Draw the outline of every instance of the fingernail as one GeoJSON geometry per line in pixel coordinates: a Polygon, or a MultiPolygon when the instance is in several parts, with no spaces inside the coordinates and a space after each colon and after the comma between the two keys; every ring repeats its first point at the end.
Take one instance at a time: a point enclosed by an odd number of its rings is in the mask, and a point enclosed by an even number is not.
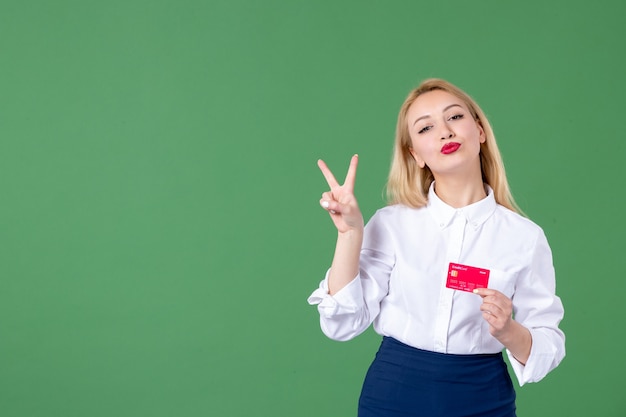
{"type": "Polygon", "coordinates": [[[478,289],[474,289],[473,292],[473,293],[477,294],[478,293],[478,289]]]}
{"type": "Polygon", "coordinates": [[[322,207],[324,208],[328,208],[329,206],[329,202],[327,201],[323,201],[321,204],[322,207]]]}
{"type": "Polygon", "coordinates": [[[332,210],[330,210],[331,215],[332,214],[336,214],[336,211],[332,210]]]}

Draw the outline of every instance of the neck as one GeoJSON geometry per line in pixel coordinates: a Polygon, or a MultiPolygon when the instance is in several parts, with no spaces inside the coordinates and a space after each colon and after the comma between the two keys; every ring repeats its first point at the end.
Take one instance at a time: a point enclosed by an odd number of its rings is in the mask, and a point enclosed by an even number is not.
{"type": "Polygon", "coordinates": [[[466,178],[452,177],[447,177],[439,178],[435,177],[435,191],[438,197],[447,204],[455,208],[459,208],[467,206],[477,202],[483,199],[487,196],[484,185],[482,181],[482,177],[476,177],[470,181],[466,178]]]}

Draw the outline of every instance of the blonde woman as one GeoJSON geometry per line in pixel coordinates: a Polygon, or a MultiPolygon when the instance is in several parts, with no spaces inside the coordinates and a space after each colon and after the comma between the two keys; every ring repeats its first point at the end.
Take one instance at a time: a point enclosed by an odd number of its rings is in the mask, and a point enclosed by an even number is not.
{"type": "Polygon", "coordinates": [[[365,379],[359,401],[359,417],[515,416],[515,392],[501,351],[506,353],[519,384],[538,381],[558,365],[565,355],[564,334],[558,327],[565,311],[556,293],[551,251],[542,229],[521,214],[510,193],[502,160],[489,122],[476,102],[459,88],[441,79],[428,79],[410,93],[399,111],[393,160],[387,186],[390,205],[377,211],[366,226],[353,192],[359,156],[353,155],[344,184],[340,185],[324,161],[317,162],[331,190],[323,193],[320,203],[336,226],[338,234],[334,257],[327,275],[308,301],[318,306],[321,328],[327,336],[338,341],[354,338],[371,325],[384,338],[365,379]]]}

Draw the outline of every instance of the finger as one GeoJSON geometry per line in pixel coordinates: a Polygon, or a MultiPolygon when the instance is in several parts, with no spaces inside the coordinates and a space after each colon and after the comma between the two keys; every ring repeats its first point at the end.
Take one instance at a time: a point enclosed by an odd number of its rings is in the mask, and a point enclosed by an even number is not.
{"type": "Polygon", "coordinates": [[[321,199],[323,200],[330,201],[334,201],[335,199],[333,193],[329,191],[323,193],[321,199]]]}
{"type": "Polygon", "coordinates": [[[329,198],[329,193],[324,193],[324,196],[320,200],[320,204],[322,208],[323,208],[331,214],[337,214],[339,210],[339,206],[337,202],[329,198]]]}
{"type": "Polygon", "coordinates": [[[319,159],[317,163],[325,178],[329,186],[332,188],[338,187],[339,185],[337,181],[332,173],[326,164],[323,160],[319,159]]]}
{"type": "Polygon", "coordinates": [[[487,304],[493,306],[502,312],[505,313],[512,310],[512,304],[510,299],[503,294],[495,290],[488,290],[487,292],[492,294],[482,296],[483,300],[483,304],[487,304]]]}
{"type": "Polygon", "coordinates": [[[498,331],[498,320],[495,316],[488,312],[483,312],[482,315],[484,320],[489,324],[490,328],[490,333],[493,334],[498,331]]]}
{"type": "Polygon", "coordinates": [[[320,198],[320,203],[322,207],[328,210],[331,204],[334,206],[338,203],[336,201],[333,196],[332,192],[325,192],[324,194],[323,192],[321,199],[320,198]]]}
{"type": "Polygon", "coordinates": [[[496,319],[499,317],[504,317],[505,315],[504,313],[499,307],[492,304],[483,304],[480,309],[484,316],[488,317],[492,319],[496,319]]]}
{"type": "Polygon", "coordinates": [[[503,316],[504,314],[504,310],[499,306],[495,304],[489,303],[484,303],[481,307],[481,311],[488,313],[494,316],[503,316]]]}
{"type": "Polygon", "coordinates": [[[475,288],[472,292],[484,298],[491,295],[495,295],[497,292],[497,291],[487,288],[475,288]]]}
{"type": "Polygon", "coordinates": [[[351,192],[352,192],[354,188],[358,163],[358,154],[354,154],[351,159],[349,168],[344,182],[344,186],[351,192]]]}
{"type": "Polygon", "coordinates": [[[334,208],[335,204],[327,200],[321,199],[320,202],[321,207],[323,208],[332,214],[336,214],[336,210],[334,208]],[[331,203],[333,207],[331,209],[331,203]]]}

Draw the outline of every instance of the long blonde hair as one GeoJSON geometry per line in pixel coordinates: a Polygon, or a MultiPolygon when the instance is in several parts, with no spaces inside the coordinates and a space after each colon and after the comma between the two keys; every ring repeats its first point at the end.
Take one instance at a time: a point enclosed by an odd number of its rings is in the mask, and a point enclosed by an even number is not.
{"type": "Polygon", "coordinates": [[[523,214],[513,199],[507,180],[504,165],[491,127],[483,111],[471,97],[459,88],[444,80],[433,78],[424,81],[416,88],[410,92],[400,109],[398,117],[392,162],[387,184],[387,194],[389,204],[403,204],[410,207],[420,208],[427,204],[429,187],[435,179],[429,167],[420,168],[409,151],[412,145],[408,127],[407,114],[409,108],[420,95],[435,90],[444,91],[457,97],[465,103],[473,117],[483,129],[486,137],[485,142],[480,145],[480,158],[483,181],[493,189],[496,202],[501,205],[518,213],[523,214]]]}

